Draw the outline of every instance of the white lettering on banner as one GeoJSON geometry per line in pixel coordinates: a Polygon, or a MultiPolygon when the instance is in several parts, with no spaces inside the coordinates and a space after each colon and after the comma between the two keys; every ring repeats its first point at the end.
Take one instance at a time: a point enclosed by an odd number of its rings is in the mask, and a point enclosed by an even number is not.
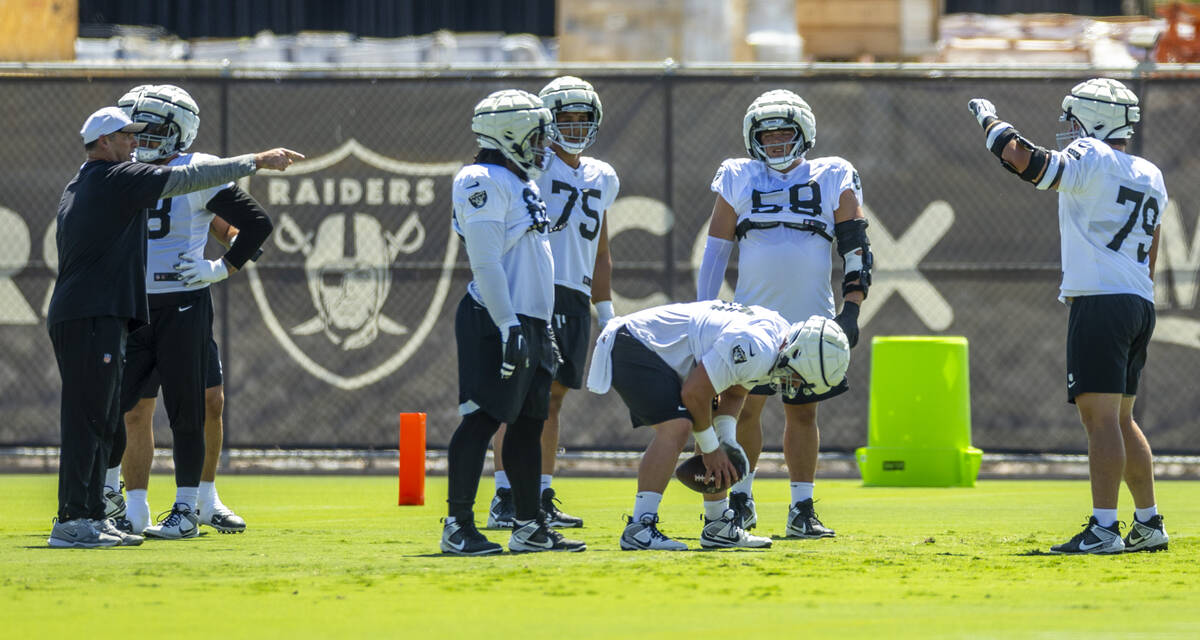
{"type": "Polygon", "coordinates": [[[885,225],[864,205],[864,212],[870,224],[869,235],[875,260],[869,304],[863,305],[860,317],[860,325],[865,327],[893,293],[899,294],[929,330],[940,331],[949,327],[954,318],[953,308],[918,269],[919,263],[950,229],[955,219],[953,210],[949,204],[939,200],[929,204],[902,236],[894,238],[885,225]]]}
{"type": "Polygon", "coordinates": [[[29,230],[21,216],[10,209],[0,206],[0,228],[5,230],[4,237],[0,239],[0,248],[4,248],[0,255],[0,324],[21,325],[37,324],[39,318],[11,278],[26,267],[31,251],[31,239],[29,230]]]}
{"type": "MultiPolygon", "coordinates": [[[[373,152],[352,139],[328,154],[294,164],[283,177],[244,178],[241,185],[249,192],[265,192],[269,204],[278,207],[274,245],[281,253],[301,256],[304,279],[282,278],[266,284],[259,274],[260,265],[246,264],[251,291],[269,331],[283,348],[306,372],[340,389],[353,390],[373,384],[400,368],[421,346],[440,317],[450,287],[460,242],[447,223],[431,227],[446,235],[445,247],[435,261],[417,257],[418,264],[437,270],[431,300],[413,299],[414,292],[422,297],[430,295],[417,278],[403,278],[397,286],[411,287],[399,294],[399,304],[386,305],[393,290],[392,267],[399,256],[423,253],[428,233],[419,210],[397,211],[396,206],[426,206],[436,202],[436,179],[442,179],[444,200],[448,201],[450,180],[462,165],[458,163],[421,164],[398,161],[373,152]],[[413,329],[385,313],[385,307],[395,317],[409,310],[417,325],[413,329]],[[395,230],[385,229],[381,219],[403,220],[395,230]],[[310,312],[294,301],[305,297],[311,300],[310,312]],[[367,177],[380,170],[400,177],[367,177]],[[321,177],[319,173],[330,169],[336,177],[321,177]],[[388,206],[382,210],[366,210],[373,206],[388,206]],[[337,176],[352,171],[360,175],[337,176]]],[[[449,216],[440,210],[433,215],[448,221],[449,216]]]]}
{"type": "Polygon", "coordinates": [[[433,202],[435,195],[434,181],[430,178],[419,178],[414,181],[407,178],[371,178],[364,180],[353,178],[329,179],[271,177],[266,180],[267,187],[266,203],[271,206],[304,205],[350,205],[363,204],[373,206],[388,206],[409,205],[426,206],[433,202]]]}

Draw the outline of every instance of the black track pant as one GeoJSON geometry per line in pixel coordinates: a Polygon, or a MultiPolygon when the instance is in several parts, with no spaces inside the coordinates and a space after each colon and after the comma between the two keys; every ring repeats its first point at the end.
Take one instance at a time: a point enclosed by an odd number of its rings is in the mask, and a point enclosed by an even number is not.
{"type": "MultiPolygon", "coordinates": [[[[130,410],[135,406],[148,379],[156,370],[162,385],[163,401],[172,429],[176,487],[195,487],[199,485],[205,453],[204,445],[205,396],[212,329],[213,309],[209,290],[205,288],[197,291],[149,295],[151,323],[129,337],[127,372],[121,395],[123,412],[130,410]]],[[[121,460],[116,450],[108,466],[115,467],[121,460]]],[[[119,453],[123,454],[124,439],[119,453]]]]}
{"type": "Polygon", "coordinates": [[[60,424],[61,443],[59,473],[59,496],[58,517],[60,521],[82,518],[101,519],[104,515],[104,481],[114,437],[120,424],[120,395],[129,320],[115,317],[93,317],[60,322],[48,327],[62,381],[60,424]]]}
{"type": "MultiPolygon", "coordinates": [[[[488,446],[501,423],[481,410],[465,416],[453,435],[448,449],[448,515],[464,522],[473,522],[473,507],[488,446]]],[[[541,450],[540,437],[544,421],[522,415],[508,425],[503,448],[503,464],[512,486],[515,514],[518,520],[530,520],[538,517],[541,464],[541,450]]]]}

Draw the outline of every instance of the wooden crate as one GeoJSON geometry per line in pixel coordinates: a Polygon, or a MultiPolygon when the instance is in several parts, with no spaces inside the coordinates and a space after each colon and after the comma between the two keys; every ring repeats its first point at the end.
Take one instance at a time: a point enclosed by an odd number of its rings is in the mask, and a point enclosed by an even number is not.
{"type": "Polygon", "coordinates": [[[855,59],[866,57],[889,60],[913,58],[935,51],[937,36],[937,22],[941,12],[941,0],[796,0],[796,18],[798,31],[804,39],[805,55],[815,59],[855,59]]]}
{"type": "Polygon", "coordinates": [[[78,0],[0,0],[0,61],[58,61],[75,59],[75,41],[78,29],[78,0]]]}
{"type": "Polygon", "coordinates": [[[723,62],[749,60],[750,53],[745,41],[745,0],[558,0],[556,20],[560,62],[661,61],[669,57],[682,62],[693,61],[723,62]]]}

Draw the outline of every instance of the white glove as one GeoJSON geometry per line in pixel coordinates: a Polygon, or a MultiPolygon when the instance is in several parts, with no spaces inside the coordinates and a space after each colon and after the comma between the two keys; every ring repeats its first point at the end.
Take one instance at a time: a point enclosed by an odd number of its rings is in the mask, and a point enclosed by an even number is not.
{"type": "Polygon", "coordinates": [[[982,98],[975,98],[968,101],[968,108],[976,118],[978,123],[983,127],[986,117],[996,117],[996,111],[994,106],[989,100],[982,98]]]}
{"type": "Polygon", "coordinates": [[[596,302],[595,306],[597,314],[598,325],[602,330],[614,316],[613,304],[611,300],[596,302]]]}
{"type": "Polygon", "coordinates": [[[228,270],[223,260],[214,260],[198,259],[181,253],[180,257],[181,262],[174,266],[185,286],[191,288],[205,286],[226,279],[229,275],[228,270]]]}

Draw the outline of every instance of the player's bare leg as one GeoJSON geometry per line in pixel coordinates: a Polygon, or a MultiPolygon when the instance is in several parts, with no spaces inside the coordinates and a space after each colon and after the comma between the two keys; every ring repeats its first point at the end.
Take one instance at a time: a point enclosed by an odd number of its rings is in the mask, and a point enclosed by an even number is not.
{"type": "Polygon", "coordinates": [[[1117,510],[1120,485],[1126,466],[1125,438],[1121,424],[1122,395],[1117,393],[1082,393],[1074,399],[1088,438],[1089,469],[1093,509],[1092,516],[1082,530],[1068,541],[1051,547],[1051,553],[1070,554],[1090,553],[1115,554],[1124,551],[1125,545],[1120,534],[1117,510]]]}
{"type": "Polygon", "coordinates": [[[692,422],[685,418],[677,418],[654,426],[654,435],[641,460],[638,473],[638,491],[635,497],[633,515],[629,519],[620,539],[620,547],[624,550],[686,550],[687,546],[662,534],[658,529],[658,512],[663,493],[672,475],[680,454],[685,447],[692,430],[692,422]]]}
{"type": "MultiPolygon", "coordinates": [[[[1094,509],[1116,510],[1120,485],[1126,462],[1124,442],[1119,418],[1122,395],[1110,393],[1086,393],[1076,397],[1077,408],[1088,437],[1089,468],[1094,509]]],[[[1102,527],[1110,524],[1102,521],[1102,527]]]]}
{"type": "Polygon", "coordinates": [[[245,521],[222,503],[215,487],[215,477],[220,461],[223,444],[223,413],[224,403],[223,384],[205,389],[205,420],[204,425],[205,447],[205,459],[202,469],[197,502],[197,509],[201,524],[210,526],[222,533],[242,533],[246,527],[245,521]]]}
{"type": "Polygon", "coordinates": [[[583,519],[566,513],[559,509],[555,491],[551,486],[556,465],[559,437],[559,417],[565,396],[570,388],[555,381],[551,385],[549,401],[548,416],[544,423],[541,438],[542,454],[542,467],[540,493],[541,509],[545,512],[547,525],[554,527],[583,527],[583,519]]]}
{"type": "Polygon", "coordinates": [[[1124,540],[1126,551],[1155,551],[1168,549],[1168,537],[1156,504],[1152,449],[1132,414],[1135,396],[1124,396],[1121,403],[1120,422],[1125,450],[1124,480],[1133,498],[1135,509],[1128,534],[1124,540]]]}
{"type": "Polygon", "coordinates": [[[799,405],[785,404],[785,427],[783,441],[784,455],[788,468],[791,490],[791,498],[786,530],[786,536],[810,539],[832,537],[836,533],[824,525],[815,514],[813,498],[815,475],[818,460],[820,436],[817,421],[817,402],[799,405]]]}
{"type": "Polygon", "coordinates": [[[124,415],[127,440],[126,448],[122,461],[122,474],[126,487],[126,518],[130,521],[131,532],[140,534],[150,523],[150,511],[148,501],[148,487],[154,452],[153,416],[156,406],[156,398],[141,398],[135,406],[124,415]]]}

